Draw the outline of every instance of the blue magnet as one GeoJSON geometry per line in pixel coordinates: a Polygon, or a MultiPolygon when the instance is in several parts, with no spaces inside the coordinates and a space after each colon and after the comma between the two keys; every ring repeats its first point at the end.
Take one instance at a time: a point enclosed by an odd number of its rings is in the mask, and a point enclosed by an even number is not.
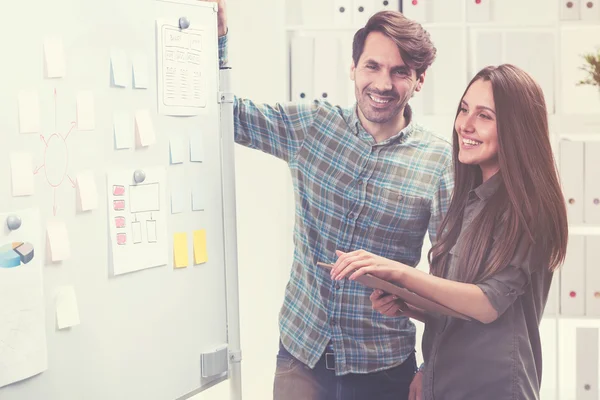
{"type": "Polygon", "coordinates": [[[190,24],[189,20],[185,17],[181,17],[179,20],[179,25],[180,29],[187,29],[190,25],[190,24]]]}

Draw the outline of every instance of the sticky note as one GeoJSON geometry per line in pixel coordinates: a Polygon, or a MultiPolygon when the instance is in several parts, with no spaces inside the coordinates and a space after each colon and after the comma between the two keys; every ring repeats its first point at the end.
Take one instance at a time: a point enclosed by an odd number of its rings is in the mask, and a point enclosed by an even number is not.
{"type": "Polygon", "coordinates": [[[110,55],[111,59],[111,85],[119,87],[127,87],[128,76],[128,72],[127,57],[125,51],[118,49],[113,48],[110,55]]]}
{"type": "Polygon", "coordinates": [[[135,115],[135,126],[136,138],[138,145],[143,147],[151,145],[155,143],[155,135],[151,117],[149,110],[138,110],[135,115]]]}
{"type": "Polygon", "coordinates": [[[78,129],[83,131],[88,130],[94,130],[95,128],[94,96],[92,91],[80,91],[77,96],[77,125],[78,129]]]}
{"type": "Polygon", "coordinates": [[[66,226],[63,220],[53,219],[55,220],[49,220],[47,224],[47,236],[51,258],[52,262],[61,261],[70,258],[70,244],[66,226]]]}
{"type": "Polygon", "coordinates": [[[183,163],[185,158],[185,143],[183,138],[179,136],[178,137],[174,137],[170,139],[170,163],[173,164],[183,163]]]}
{"type": "Polygon", "coordinates": [[[78,305],[75,292],[73,286],[64,286],[57,289],[56,302],[56,317],[58,329],[63,329],[78,325],[80,324],[78,305]]]}
{"type": "Polygon", "coordinates": [[[81,205],[81,210],[84,211],[96,209],[98,205],[98,196],[95,179],[93,171],[81,171],[77,176],[77,184],[79,204],[81,205]]]}
{"type": "Polygon", "coordinates": [[[115,149],[128,149],[133,147],[133,139],[132,120],[131,116],[125,112],[115,112],[113,115],[113,126],[115,149]]]}
{"type": "Polygon", "coordinates": [[[185,191],[181,188],[172,188],[171,193],[171,214],[175,214],[183,212],[185,207],[185,197],[186,199],[185,191]]]}
{"type": "Polygon", "coordinates": [[[65,63],[64,48],[62,39],[58,38],[46,38],[44,41],[44,50],[45,72],[46,78],[60,78],[65,76],[65,63]]]}
{"type": "Polygon", "coordinates": [[[201,132],[197,132],[190,136],[190,161],[195,162],[203,162],[205,157],[204,150],[203,136],[201,132]]]}
{"type": "Polygon", "coordinates": [[[205,190],[199,184],[195,184],[193,187],[192,192],[192,211],[204,211],[206,206],[205,201],[205,190]]]}
{"type": "Polygon", "coordinates": [[[40,109],[39,96],[37,90],[22,90],[19,94],[18,98],[19,108],[19,115],[20,133],[36,133],[40,131],[40,109]]]}
{"type": "Polygon", "coordinates": [[[195,264],[199,264],[204,263],[208,261],[206,242],[206,230],[197,230],[193,232],[194,263],[195,264]]]}
{"type": "Polygon", "coordinates": [[[183,232],[184,233],[174,233],[174,243],[173,247],[174,255],[174,268],[181,268],[189,266],[188,252],[187,233],[183,232]]]}
{"type": "Polygon", "coordinates": [[[12,178],[12,196],[26,196],[34,194],[34,185],[32,159],[31,153],[15,152],[10,153],[11,172],[12,178]]]}
{"type": "Polygon", "coordinates": [[[133,87],[137,89],[144,89],[148,88],[149,77],[148,64],[149,66],[148,58],[145,54],[137,53],[133,55],[132,63],[133,75],[134,84],[133,82],[133,87]]]}

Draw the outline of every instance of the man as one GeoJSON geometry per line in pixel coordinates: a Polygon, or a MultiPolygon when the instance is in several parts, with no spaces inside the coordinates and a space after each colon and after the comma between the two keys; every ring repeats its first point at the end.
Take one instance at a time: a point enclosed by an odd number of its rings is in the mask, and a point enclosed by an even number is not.
{"type": "MultiPolygon", "coordinates": [[[[355,85],[357,106],[343,110],[318,100],[311,104],[259,105],[249,100],[236,98],[234,106],[235,138],[237,143],[266,152],[286,161],[292,172],[296,203],[294,261],[279,320],[280,343],[274,387],[274,399],[409,399],[415,399],[421,388],[420,372],[415,376],[415,325],[405,316],[387,317],[371,309],[370,290],[355,282],[343,281],[339,284],[331,280],[328,271],[316,265],[318,261],[335,262],[337,250],[346,251],[362,249],[414,266],[419,261],[425,231],[429,230],[432,243],[448,204],[452,186],[451,148],[448,142],[435,136],[414,123],[408,102],[414,93],[421,90],[427,69],[434,60],[436,51],[428,35],[418,23],[407,19],[400,12],[377,13],[354,37],[351,75],[355,85]]],[[[213,0],[219,3],[219,45],[221,66],[227,63],[227,29],[225,0],[213,0]]]]}

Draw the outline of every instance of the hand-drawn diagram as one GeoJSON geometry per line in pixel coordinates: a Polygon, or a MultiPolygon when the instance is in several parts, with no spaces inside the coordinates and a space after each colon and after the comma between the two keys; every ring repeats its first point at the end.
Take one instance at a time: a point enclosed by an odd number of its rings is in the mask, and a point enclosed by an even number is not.
{"type": "Polygon", "coordinates": [[[115,275],[166,264],[168,248],[166,230],[166,192],[165,188],[166,174],[164,168],[153,168],[145,171],[146,179],[141,183],[134,183],[134,170],[119,171],[108,174],[109,208],[110,240],[113,252],[113,271],[115,275]]]}
{"type": "Polygon", "coordinates": [[[46,139],[43,134],[40,134],[40,138],[44,145],[44,159],[42,164],[34,169],[34,174],[37,175],[41,169],[44,169],[46,179],[48,183],[53,189],[53,215],[56,216],[58,208],[56,201],[56,190],[68,179],[72,188],[75,188],[75,182],[68,173],[69,161],[69,155],[67,141],[69,136],[75,127],[76,122],[74,120],[65,135],[58,131],[57,122],[57,92],[54,88],[54,101],[55,115],[54,132],[46,139]]]}
{"type": "MultiPolygon", "coordinates": [[[[43,291],[41,258],[33,252],[41,247],[40,215],[37,209],[14,211],[24,222],[18,230],[0,232],[0,387],[23,380],[47,370],[47,351],[43,291]]],[[[6,221],[9,214],[0,214],[0,221],[6,221]]]]}

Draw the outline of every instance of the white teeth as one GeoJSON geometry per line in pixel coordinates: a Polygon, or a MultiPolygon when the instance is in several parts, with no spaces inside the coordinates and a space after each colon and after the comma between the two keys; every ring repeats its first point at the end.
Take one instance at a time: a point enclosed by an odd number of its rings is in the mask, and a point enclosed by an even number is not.
{"type": "Polygon", "coordinates": [[[389,102],[391,100],[386,100],[376,97],[372,96],[374,95],[369,95],[370,98],[377,103],[381,104],[385,104],[389,102]]]}
{"type": "Polygon", "coordinates": [[[481,142],[479,142],[469,139],[463,138],[463,143],[469,145],[475,146],[481,144],[481,142]]]}

